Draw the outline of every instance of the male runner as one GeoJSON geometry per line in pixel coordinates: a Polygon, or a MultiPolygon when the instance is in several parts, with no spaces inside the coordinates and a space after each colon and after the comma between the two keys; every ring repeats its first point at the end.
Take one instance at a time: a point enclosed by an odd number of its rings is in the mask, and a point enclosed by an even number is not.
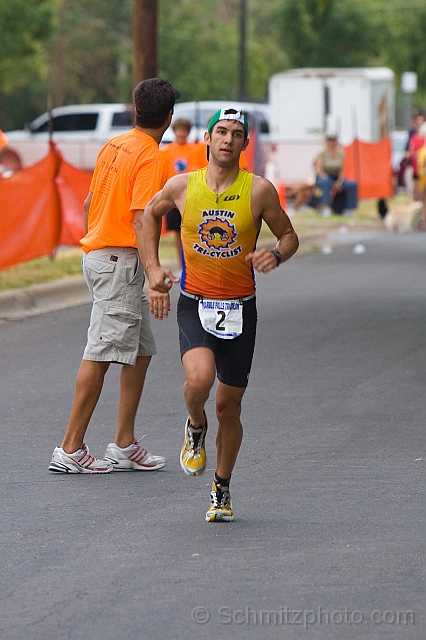
{"type": "Polygon", "coordinates": [[[150,327],[148,301],[143,289],[145,277],[138,254],[142,244],[140,220],[145,207],[154,194],[162,188],[167,178],[166,168],[159,150],[159,143],[171,120],[175,101],[180,95],[169,82],[156,78],[141,81],[134,90],[135,128],[113,138],[101,150],[98,156],[88,195],[84,204],[86,235],[81,241],[85,254],[83,260],[83,272],[92,297],[93,304],[86,346],[78,373],[74,401],[68,426],[61,446],[54,449],[49,470],[62,473],[107,473],[113,470],[149,471],[161,469],[167,461],[161,456],[153,455],[140,446],[134,435],[135,419],[144,384],[145,377],[152,355],[156,353],[155,341],[150,327]],[[115,440],[108,445],[103,460],[92,457],[83,441],[87,428],[100,396],[105,375],[111,363],[121,363],[120,394],[117,426],[115,440]]]}
{"type": "Polygon", "coordinates": [[[143,216],[144,238],[144,262],[151,289],[150,310],[156,318],[164,318],[169,308],[169,289],[177,279],[158,262],[158,246],[162,217],[174,206],[182,212],[182,229],[183,265],[180,296],[177,309],[182,361],[185,375],[184,396],[189,415],[185,427],[185,437],[180,457],[182,467],[186,474],[201,475],[206,467],[205,437],[207,430],[207,420],[204,407],[217,375],[216,408],[218,427],[216,442],[216,470],[211,491],[211,505],[206,514],[206,521],[233,521],[233,514],[229,490],[229,483],[241,443],[243,431],[240,419],[242,397],[247,386],[254,348],[257,318],[255,292],[254,269],[266,274],[292,256],[298,248],[298,238],[287,215],[280,207],[277,192],[271,183],[263,178],[239,169],[239,156],[248,145],[248,127],[246,118],[239,110],[218,110],[211,119],[205,137],[210,153],[208,168],[172,178],[147,206],[143,216]],[[256,241],[263,219],[278,239],[274,250],[256,249],[256,241]]]}

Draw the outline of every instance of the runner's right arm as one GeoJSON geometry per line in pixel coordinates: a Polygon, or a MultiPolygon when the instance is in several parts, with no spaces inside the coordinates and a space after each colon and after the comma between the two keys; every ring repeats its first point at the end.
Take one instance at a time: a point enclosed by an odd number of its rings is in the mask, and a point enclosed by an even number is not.
{"type": "MultiPolygon", "coordinates": [[[[142,257],[146,274],[149,281],[150,289],[161,294],[168,293],[174,282],[178,283],[179,279],[175,277],[171,271],[162,267],[159,260],[158,250],[163,216],[172,209],[182,207],[187,181],[187,173],[173,177],[169,180],[161,191],[157,193],[144,210],[143,216],[139,222],[142,239],[142,257]]],[[[150,309],[155,317],[161,319],[163,315],[158,296],[153,295],[150,299],[150,309]]]]}

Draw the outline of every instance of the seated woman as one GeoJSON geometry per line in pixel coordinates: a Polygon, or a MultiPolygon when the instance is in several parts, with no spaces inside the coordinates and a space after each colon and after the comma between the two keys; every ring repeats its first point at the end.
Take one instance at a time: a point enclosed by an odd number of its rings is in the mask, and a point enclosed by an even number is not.
{"type": "Polygon", "coordinates": [[[330,213],[330,210],[337,214],[341,214],[346,210],[354,210],[357,206],[357,187],[356,183],[352,181],[344,180],[343,174],[344,160],[344,152],[342,148],[339,144],[335,133],[326,135],[325,148],[318,156],[314,162],[314,167],[316,174],[316,180],[315,185],[321,193],[319,197],[319,203],[325,212],[330,213]]]}

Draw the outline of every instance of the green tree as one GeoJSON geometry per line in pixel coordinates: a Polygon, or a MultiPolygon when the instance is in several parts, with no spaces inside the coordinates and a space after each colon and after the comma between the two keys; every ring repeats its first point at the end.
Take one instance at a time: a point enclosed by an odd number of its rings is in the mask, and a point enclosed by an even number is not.
{"type": "Polygon", "coordinates": [[[283,0],[276,12],[276,19],[281,35],[281,45],[287,55],[292,67],[345,67],[368,66],[379,54],[377,34],[373,24],[364,11],[365,0],[283,0]]]}
{"type": "Polygon", "coordinates": [[[24,123],[45,111],[53,98],[53,106],[63,104],[101,102],[130,101],[132,88],[131,74],[132,62],[132,16],[133,0],[123,0],[119,4],[113,0],[0,0],[0,30],[2,41],[6,41],[2,31],[8,35],[7,56],[2,55],[0,64],[0,126],[5,130],[22,127],[24,123]],[[35,42],[32,36],[37,33],[45,39],[35,42]],[[31,57],[28,52],[34,51],[31,57]]]}
{"type": "MultiPolygon", "coordinates": [[[[201,3],[195,0],[161,0],[160,5],[159,34],[159,74],[167,78],[177,86],[182,94],[182,100],[235,99],[237,95],[238,83],[239,10],[240,4],[239,0],[205,0],[201,3]]],[[[265,100],[267,96],[267,78],[274,72],[283,68],[286,59],[277,42],[272,15],[276,0],[265,3],[258,0],[252,0],[247,3],[248,7],[247,64],[247,89],[252,100],[265,100]]]]}
{"type": "Polygon", "coordinates": [[[397,76],[396,90],[399,91],[401,74],[406,71],[413,71],[417,73],[418,79],[418,89],[413,98],[414,102],[421,106],[426,105],[426,6],[423,0],[387,0],[387,2],[373,2],[365,8],[374,20],[380,21],[381,46],[384,63],[394,70],[397,76]]]}
{"type": "Polygon", "coordinates": [[[47,76],[47,62],[43,44],[49,37],[52,31],[53,9],[54,0],[0,0],[0,38],[1,46],[0,69],[0,84],[4,93],[9,93],[17,87],[25,85],[31,77],[41,78],[47,76]]]}
{"type": "MultiPolygon", "coordinates": [[[[0,0],[0,127],[6,130],[20,126],[46,109],[48,96],[53,95],[55,104],[131,100],[133,51],[132,34],[133,0],[23,0],[0,0]]],[[[419,79],[419,89],[413,100],[420,105],[426,102],[426,7],[425,0],[267,0],[247,0],[247,92],[252,100],[267,100],[268,78],[274,73],[287,68],[310,66],[363,66],[388,65],[397,73],[396,89],[403,71],[416,71],[419,79]]],[[[238,91],[239,35],[240,0],[158,0],[159,75],[168,79],[182,91],[182,100],[235,99],[238,91]]]]}
{"type": "Polygon", "coordinates": [[[58,10],[57,30],[50,47],[50,55],[52,62],[52,85],[50,89],[53,94],[55,104],[128,101],[131,99],[132,27],[132,0],[123,0],[119,4],[113,0],[61,0],[58,10]]]}

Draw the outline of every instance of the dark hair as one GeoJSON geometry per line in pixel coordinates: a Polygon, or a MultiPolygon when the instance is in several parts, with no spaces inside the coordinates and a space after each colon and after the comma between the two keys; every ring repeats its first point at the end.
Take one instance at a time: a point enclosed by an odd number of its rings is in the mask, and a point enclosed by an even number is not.
{"type": "Polygon", "coordinates": [[[140,82],[135,88],[133,94],[133,98],[135,109],[135,123],[140,127],[156,129],[163,126],[168,115],[173,109],[175,102],[181,95],[168,81],[157,78],[152,78],[140,82]]]}

